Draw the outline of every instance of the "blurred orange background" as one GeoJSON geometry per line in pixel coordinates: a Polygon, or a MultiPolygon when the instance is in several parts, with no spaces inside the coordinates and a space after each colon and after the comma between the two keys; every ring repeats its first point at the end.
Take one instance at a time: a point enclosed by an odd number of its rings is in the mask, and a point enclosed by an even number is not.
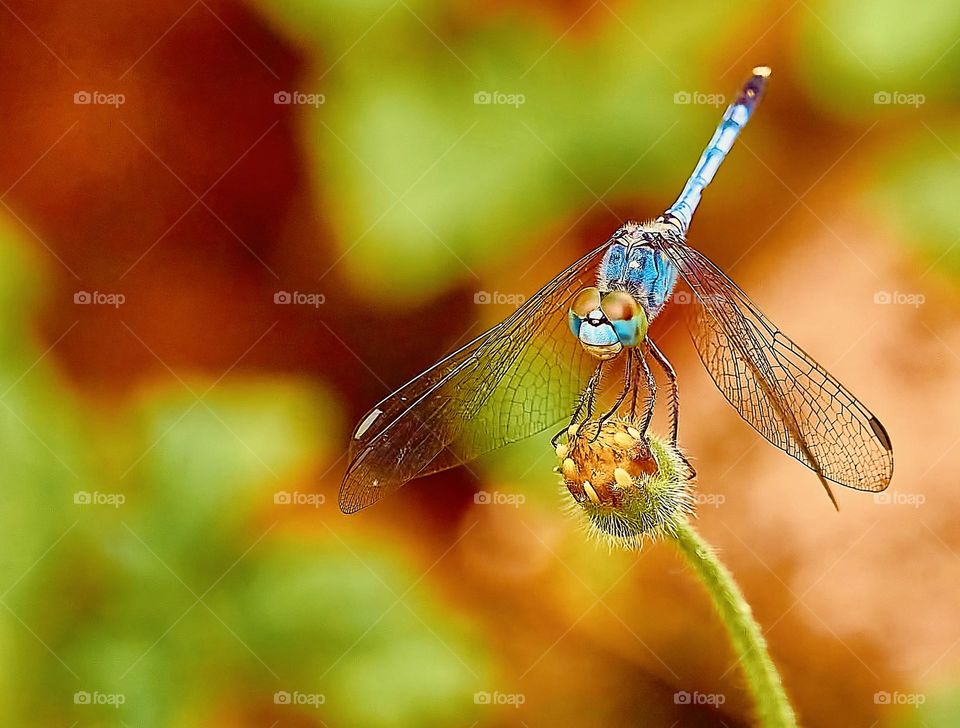
{"type": "Polygon", "coordinates": [[[958,472],[960,195],[960,5],[936,0],[920,9],[885,0],[660,4],[615,0],[525,3],[416,0],[37,4],[2,2],[0,153],[0,454],[4,463],[0,580],[0,713],[9,725],[326,725],[752,725],[750,697],[707,598],[669,542],[634,553],[601,551],[564,515],[547,436],[532,438],[463,467],[410,484],[391,499],[348,519],[335,505],[351,424],[387,393],[486,328],[627,219],[652,218],[673,201],[739,83],[755,64],[774,68],[769,93],[703,199],[689,238],[745,289],[771,318],[867,403],[888,428],[897,458],[894,482],[884,495],[841,491],[836,514],[811,473],[761,440],[728,406],[703,370],[675,311],[650,329],[681,377],[681,441],[699,472],[698,529],[715,544],[750,600],[803,725],[956,725],[960,718],[960,552],[958,472]],[[519,505],[477,503],[478,491],[524,495],[519,505]]]}

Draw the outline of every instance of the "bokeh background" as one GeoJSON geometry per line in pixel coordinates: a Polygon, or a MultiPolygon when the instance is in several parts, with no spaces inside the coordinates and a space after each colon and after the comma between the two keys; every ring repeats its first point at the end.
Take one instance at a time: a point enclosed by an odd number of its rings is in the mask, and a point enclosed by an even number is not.
{"type": "Polygon", "coordinates": [[[564,515],[545,436],[411,485],[388,501],[348,519],[335,505],[351,425],[382,396],[510,312],[545,281],[628,219],[653,217],[674,199],[737,85],[760,62],[774,67],[769,94],[705,198],[690,234],[788,332],[864,399],[886,424],[895,445],[897,472],[887,495],[840,492],[836,514],[811,473],[763,442],[726,404],[701,368],[677,315],[665,314],[651,330],[680,373],[683,441],[700,473],[699,525],[744,585],[804,725],[948,726],[960,723],[960,505],[957,407],[960,402],[960,91],[960,4],[950,1],[685,2],[454,0],[182,0],[37,3],[6,0],[0,3],[0,499],[0,714],[4,725],[248,726],[751,725],[750,698],[706,597],[669,542],[632,554],[600,550],[564,515]]]}

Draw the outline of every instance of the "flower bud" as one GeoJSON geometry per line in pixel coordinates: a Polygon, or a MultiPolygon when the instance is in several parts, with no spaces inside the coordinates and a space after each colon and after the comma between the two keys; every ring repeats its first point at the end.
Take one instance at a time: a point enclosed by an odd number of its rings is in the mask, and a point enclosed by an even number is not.
{"type": "Polygon", "coordinates": [[[694,504],[688,466],[678,448],[650,432],[645,439],[630,421],[613,417],[601,425],[596,421],[585,422],[569,436],[568,443],[557,447],[563,485],[573,500],[569,510],[575,514],[591,536],[611,546],[639,550],[644,541],[675,533],[677,522],[692,513],[694,504]]]}

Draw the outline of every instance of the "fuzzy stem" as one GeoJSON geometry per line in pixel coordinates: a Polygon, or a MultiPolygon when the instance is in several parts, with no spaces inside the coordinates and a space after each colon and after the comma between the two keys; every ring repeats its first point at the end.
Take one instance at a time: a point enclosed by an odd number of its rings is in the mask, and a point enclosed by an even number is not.
{"type": "Polygon", "coordinates": [[[767,728],[796,727],[796,717],[787,697],[777,670],[769,655],[765,640],[748,604],[730,572],[717,557],[713,549],[684,517],[676,525],[675,537],[680,547],[709,593],[712,601],[728,633],[735,652],[744,671],[748,685],[754,699],[760,724],[767,728]]]}

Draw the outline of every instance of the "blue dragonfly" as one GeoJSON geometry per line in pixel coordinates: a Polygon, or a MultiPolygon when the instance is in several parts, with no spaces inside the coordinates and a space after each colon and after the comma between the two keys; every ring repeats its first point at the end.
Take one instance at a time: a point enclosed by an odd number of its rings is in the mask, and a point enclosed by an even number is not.
{"type": "Polygon", "coordinates": [[[761,436],[815,472],[836,507],[829,482],[866,492],[885,490],[892,477],[893,457],[891,441],[881,422],[848,390],[782,332],[759,309],[714,263],[686,242],[686,232],[703,193],[763,95],[770,69],[758,66],[727,110],[676,202],[653,222],[625,222],[609,239],[564,270],[510,316],[379,402],[359,423],[350,442],[349,461],[338,499],[345,514],[365,508],[410,480],[463,464],[489,451],[545,430],[569,418],[572,426],[591,417],[605,366],[623,361],[623,386],[615,404],[599,420],[609,418],[630,399],[631,416],[643,441],[652,416],[658,387],[649,362],[661,369],[668,383],[672,443],[678,439],[679,395],[674,369],[648,333],[648,327],[669,301],[679,278],[688,286],[694,311],[691,330],[701,361],[726,399],[761,436]],[[636,409],[637,391],[645,390],[639,416],[636,409]]]}

